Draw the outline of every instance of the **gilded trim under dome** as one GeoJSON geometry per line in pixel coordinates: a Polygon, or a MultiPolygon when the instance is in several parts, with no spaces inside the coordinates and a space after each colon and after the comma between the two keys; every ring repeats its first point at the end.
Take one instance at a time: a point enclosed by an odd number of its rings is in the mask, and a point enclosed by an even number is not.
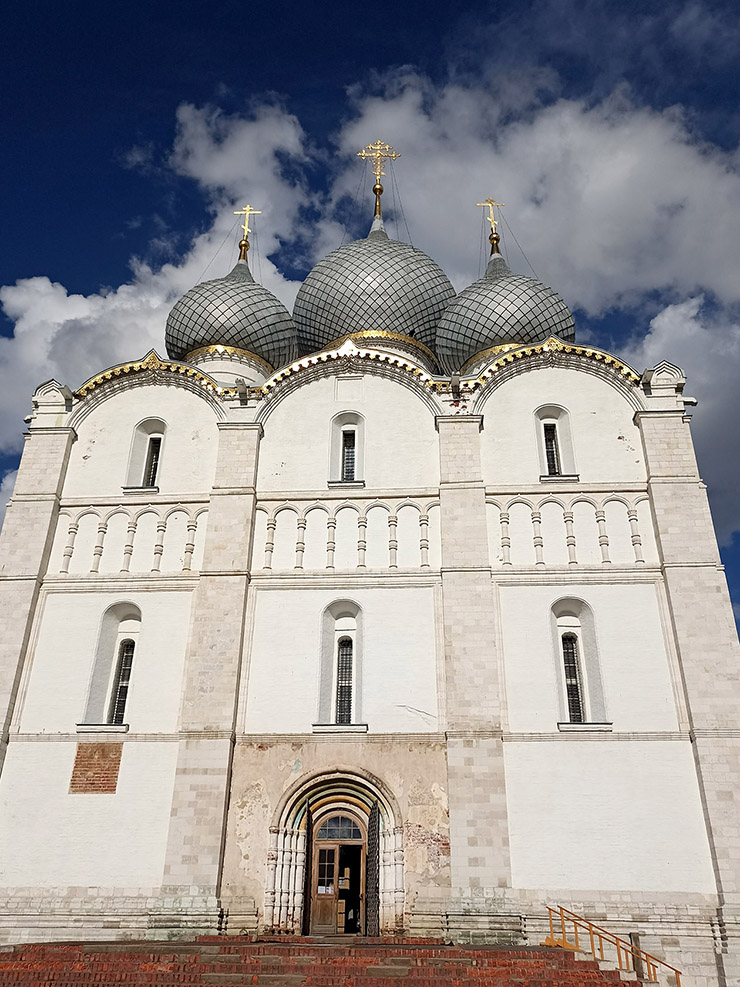
{"type": "Polygon", "coordinates": [[[323,348],[322,352],[329,349],[337,349],[348,339],[355,341],[366,339],[368,340],[375,339],[396,341],[419,350],[431,359],[436,364],[436,357],[433,351],[418,340],[401,333],[378,329],[370,329],[346,334],[333,341],[323,348]]]}
{"type": "Polygon", "coordinates": [[[275,368],[260,357],[248,350],[242,348],[220,344],[213,344],[190,351],[185,358],[185,362],[190,362],[209,357],[215,359],[221,358],[248,361],[254,363],[264,370],[268,376],[274,373],[275,368]]]}

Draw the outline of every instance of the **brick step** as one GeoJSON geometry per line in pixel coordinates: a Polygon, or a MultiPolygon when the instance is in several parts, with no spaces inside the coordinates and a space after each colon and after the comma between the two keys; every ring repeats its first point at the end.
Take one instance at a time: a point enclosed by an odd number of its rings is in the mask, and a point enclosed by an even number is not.
{"type": "MultiPolygon", "coordinates": [[[[203,937],[191,943],[106,942],[27,944],[0,951],[0,987],[86,987],[90,985],[137,987],[282,987],[490,987],[599,987],[620,982],[619,972],[603,969],[593,959],[578,959],[571,952],[543,947],[477,947],[446,946],[439,940],[419,941],[379,939],[322,940],[306,937],[264,939],[203,937]]],[[[629,987],[641,987],[634,979],[629,987]]]]}
{"type": "Polygon", "coordinates": [[[319,961],[308,963],[281,962],[268,964],[245,962],[236,957],[224,955],[197,962],[160,956],[128,958],[125,962],[114,963],[107,959],[88,956],[85,960],[45,961],[39,958],[0,963],[0,971],[84,970],[107,972],[118,970],[134,971],[158,967],[185,972],[193,969],[203,972],[238,972],[243,975],[264,976],[299,976],[304,977],[366,975],[377,976],[385,970],[389,976],[403,976],[414,981],[418,979],[446,979],[463,976],[472,980],[483,979],[492,974],[504,975],[517,971],[532,976],[542,976],[556,972],[560,978],[582,977],[593,974],[598,978],[613,971],[599,971],[596,964],[579,964],[580,969],[557,964],[549,965],[540,961],[529,963],[525,961],[473,965],[452,961],[443,964],[371,962],[360,964],[326,964],[319,961]]]}

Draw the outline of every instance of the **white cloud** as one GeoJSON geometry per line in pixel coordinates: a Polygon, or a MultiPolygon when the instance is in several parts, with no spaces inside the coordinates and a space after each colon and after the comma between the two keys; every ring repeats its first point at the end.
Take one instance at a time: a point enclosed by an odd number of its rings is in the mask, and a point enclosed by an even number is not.
{"type": "Polygon", "coordinates": [[[278,235],[295,224],[298,210],[307,196],[295,181],[282,178],[279,156],[302,157],[303,134],[294,118],[274,107],[262,107],[248,118],[225,118],[210,106],[199,110],[186,104],[178,110],[178,131],[171,159],[172,169],[197,181],[213,215],[210,229],[195,237],[187,253],[176,263],[167,263],[157,270],[132,257],[132,280],[120,287],[87,295],[70,295],[64,287],[42,276],[24,279],[0,289],[0,305],[15,327],[13,338],[0,338],[0,366],[6,386],[0,391],[0,452],[20,449],[23,416],[30,410],[30,397],[38,384],[51,376],[74,387],[102,368],[142,355],[152,346],[164,355],[164,330],[167,314],[175,300],[201,279],[224,275],[233,261],[238,232],[234,209],[242,205],[247,194],[264,209],[258,221],[260,255],[259,266],[262,282],[290,304],[298,287],[285,280],[266,255],[278,247],[278,235]]]}
{"type": "Polygon", "coordinates": [[[740,365],[740,326],[709,310],[700,296],[667,307],[654,318],[645,337],[634,341],[621,355],[635,367],[652,367],[664,358],[680,366],[688,377],[686,392],[700,401],[692,420],[692,430],[701,474],[708,484],[715,525],[721,544],[729,544],[733,531],[740,527],[738,512],[738,491],[740,487],[740,434],[734,425],[740,418],[740,390],[737,386],[737,372],[740,365]]]}
{"type": "MultiPolygon", "coordinates": [[[[711,291],[725,304],[740,300],[735,261],[735,218],[740,210],[740,181],[736,158],[713,147],[692,143],[678,110],[659,112],[634,106],[623,89],[593,107],[579,101],[562,100],[518,117],[501,117],[486,88],[449,85],[437,90],[409,71],[390,79],[383,94],[357,99],[355,115],[339,134],[339,147],[348,156],[378,133],[404,152],[396,169],[415,241],[439,261],[458,287],[470,282],[478,268],[479,218],[475,203],[490,194],[505,201],[507,218],[541,278],[554,285],[571,305],[597,315],[612,306],[637,303],[644,293],[659,290],[685,295],[697,290],[711,291]]],[[[349,192],[357,168],[351,166],[338,179],[335,192],[349,192]]],[[[510,261],[525,273],[528,269],[513,242],[509,244],[510,261]]]]}

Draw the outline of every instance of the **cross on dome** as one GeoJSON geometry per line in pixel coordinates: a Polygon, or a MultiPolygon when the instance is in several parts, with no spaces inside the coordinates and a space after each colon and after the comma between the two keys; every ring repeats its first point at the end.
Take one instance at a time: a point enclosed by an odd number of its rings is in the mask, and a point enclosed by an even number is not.
{"type": "Polygon", "coordinates": [[[234,211],[234,215],[240,216],[244,216],[244,221],[241,225],[243,232],[243,236],[240,242],[240,260],[246,260],[247,252],[249,249],[248,235],[251,231],[249,224],[249,217],[252,215],[259,215],[263,211],[254,209],[251,205],[247,204],[239,210],[234,211]]]}
{"type": "Polygon", "coordinates": [[[400,157],[400,153],[395,151],[391,145],[378,139],[373,143],[367,145],[356,154],[364,160],[372,160],[371,169],[375,177],[375,183],[373,188],[376,198],[374,215],[378,217],[382,216],[380,198],[384,189],[379,179],[386,174],[382,169],[383,161],[388,160],[394,160],[400,157]]]}
{"type": "Polygon", "coordinates": [[[491,253],[499,253],[498,246],[500,238],[497,230],[498,222],[495,217],[494,207],[504,207],[504,203],[495,201],[490,196],[482,202],[475,203],[477,206],[487,208],[489,213],[488,218],[491,228],[491,232],[489,236],[489,241],[491,244],[491,253]]]}

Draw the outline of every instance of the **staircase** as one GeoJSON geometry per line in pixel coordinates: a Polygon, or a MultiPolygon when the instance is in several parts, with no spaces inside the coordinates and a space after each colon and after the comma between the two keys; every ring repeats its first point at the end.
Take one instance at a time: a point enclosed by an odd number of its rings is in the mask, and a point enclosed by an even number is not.
{"type": "MultiPolygon", "coordinates": [[[[597,961],[577,959],[571,951],[547,947],[485,947],[463,948],[429,940],[373,940],[344,937],[341,942],[306,938],[270,940],[204,937],[193,943],[131,942],[73,944],[59,943],[20,945],[0,951],[0,985],[27,985],[31,987],[77,987],[95,984],[136,986],[151,985],[230,987],[249,985],[256,987],[593,987],[622,983],[616,970],[601,970],[597,961]]],[[[640,987],[633,978],[630,987],[640,987]]]]}

